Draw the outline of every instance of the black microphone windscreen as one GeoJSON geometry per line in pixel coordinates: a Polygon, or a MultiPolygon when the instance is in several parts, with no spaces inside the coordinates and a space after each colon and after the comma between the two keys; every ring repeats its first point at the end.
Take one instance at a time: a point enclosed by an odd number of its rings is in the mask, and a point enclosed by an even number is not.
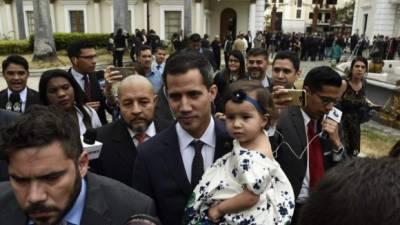
{"type": "Polygon", "coordinates": [[[83,136],[84,137],[83,140],[86,144],[94,144],[97,136],[97,132],[96,129],[90,128],[88,129],[87,129],[83,136]]]}

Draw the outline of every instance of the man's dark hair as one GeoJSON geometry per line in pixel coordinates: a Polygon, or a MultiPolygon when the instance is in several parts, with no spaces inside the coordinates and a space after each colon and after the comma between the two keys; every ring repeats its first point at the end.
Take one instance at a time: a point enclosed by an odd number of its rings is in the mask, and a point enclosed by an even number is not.
{"type": "Polygon", "coordinates": [[[68,158],[72,159],[77,163],[83,150],[79,134],[80,134],[77,122],[71,114],[59,108],[52,106],[33,105],[13,123],[2,131],[0,135],[2,141],[0,144],[0,159],[3,159],[8,162],[10,154],[21,150],[25,148],[39,147],[43,147],[48,145],[55,141],[59,141],[68,158]]]}
{"type": "Polygon", "coordinates": [[[285,50],[287,51],[280,51],[278,52],[273,60],[272,65],[274,65],[276,60],[282,60],[286,59],[292,62],[292,63],[294,67],[296,72],[300,69],[300,61],[299,57],[297,53],[293,51],[285,50]]]}
{"type": "Polygon", "coordinates": [[[399,181],[400,173],[400,162],[396,159],[386,157],[378,159],[366,158],[358,158],[346,161],[331,169],[321,180],[312,192],[306,204],[303,208],[300,218],[300,225],[351,225],[357,224],[361,225],[396,225],[400,224],[400,185],[399,181]]]}
{"type": "Polygon", "coordinates": [[[202,55],[196,52],[192,51],[182,51],[172,55],[167,59],[163,75],[163,82],[168,89],[166,80],[168,76],[177,76],[185,74],[188,71],[192,69],[198,69],[200,72],[203,80],[203,84],[209,89],[212,84],[212,68],[208,60],[202,55]]]}
{"type": "Polygon", "coordinates": [[[260,56],[260,55],[264,57],[264,58],[268,63],[268,53],[265,49],[261,48],[254,48],[250,49],[247,53],[247,59],[251,56],[260,56]]]}
{"type": "Polygon", "coordinates": [[[159,50],[164,50],[165,52],[166,48],[165,46],[158,46],[155,48],[155,52],[157,52],[159,50]]]}
{"type": "Polygon", "coordinates": [[[311,91],[321,91],[323,87],[324,86],[328,86],[341,87],[342,83],[342,80],[339,74],[331,68],[327,66],[321,66],[313,68],[309,71],[304,80],[303,87],[307,86],[311,91]]]}
{"type": "Polygon", "coordinates": [[[28,73],[29,71],[29,65],[27,60],[23,57],[19,55],[9,55],[2,63],[2,70],[4,75],[6,69],[7,69],[10,64],[14,64],[22,66],[28,73]]]}
{"type": "Polygon", "coordinates": [[[137,56],[140,56],[143,51],[148,50],[152,51],[152,48],[150,46],[146,45],[142,45],[137,52],[137,56]]]}
{"type": "Polygon", "coordinates": [[[80,41],[71,42],[73,43],[69,44],[67,50],[68,56],[71,60],[72,57],[79,57],[82,49],[92,49],[96,47],[91,43],[89,41],[83,40],[78,40],[80,41]]]}
{"type": "Polygon", "coordinates": [[[202,38],[201,38],[200,34],[196,33],[194,33],[190,35],[189,40],[192,42],[197,42],[201,41],[202,38]]]}

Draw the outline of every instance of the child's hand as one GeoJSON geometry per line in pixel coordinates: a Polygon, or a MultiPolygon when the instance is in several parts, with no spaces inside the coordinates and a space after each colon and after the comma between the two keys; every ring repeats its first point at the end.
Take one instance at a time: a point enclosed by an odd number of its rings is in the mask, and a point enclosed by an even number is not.
{"type": "Polygon", "coordinates": [[[218,204],[214,204],[208,211],[208,216],[211,221],[215,223],[218,223],[219,219],[219,218],[223,216],[223,214],[219,209],[218,204]]]}

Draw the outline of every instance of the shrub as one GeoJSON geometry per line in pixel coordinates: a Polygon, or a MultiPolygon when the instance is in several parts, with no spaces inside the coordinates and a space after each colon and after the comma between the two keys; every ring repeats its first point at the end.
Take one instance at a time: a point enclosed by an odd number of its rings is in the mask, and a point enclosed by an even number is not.
{"type": "MultiPolygon", "coordinates": [[[[78,40],[86,40],[92,43],[98,48],[102,48],[107,46],[109,34],[97,33],[54,33],[53,35],[56,46],[57,51],[65,49],[67,49],[67,46],[71,43],[78,40]]],[[[32,47],[34,43],[34,37],[32,34],[29,39],[29,42],[32,47]]]]}
{"type": "Polygon", "coordinates": [[[30,50],[30,44],[28,40],[0,40],[0,55],[7,55],[12,53],[17,54],[24,54],[29,52],[30,50]]]}

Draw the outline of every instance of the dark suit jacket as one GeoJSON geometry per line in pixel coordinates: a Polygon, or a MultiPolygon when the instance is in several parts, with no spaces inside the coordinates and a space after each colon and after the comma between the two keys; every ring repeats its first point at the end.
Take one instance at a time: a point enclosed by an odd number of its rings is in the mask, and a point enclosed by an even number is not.
{"type": "MultiPolygon", "coordinates": [[[[132,177],[133,167],[137,154],[137,150],[129,133],[126,125],[122,118],[114,122],[106,125],[97,129],[97,140],[103,143],[103,146],[99,158],[91,162],[91,170],[96,173],[105,176],[115,179],[130,186],[132,185],[132,177]]],[[[161,125],[156,121],[154,121],[157,134],[166,127],[161,125]]]]}
{"type": "MultiPolygon", "coordinates": [[[[28,88],[27,91],[28,91],[27,96],[25,108],[25,110],[27,110],[29,106],[33,105],[34,104],[41,104],[38,92],[32,89],[28,88]]],[[[0,92],[0,108],[5,109],[5,107],[8,101],[7,88],[0,92]]]]}
{"type": "MultiPolygon", "coordinates": [[[[104,177],[89,173],[86,178],[87,182],[87,189],[84,209],[81,220],[81,225],[123,225],[130,216],[136,214],[147,214],[155,216],[155,210],[153,201],[147,196],[114,180],[104,177]]],[[[15,196],[9,182],[2,182],[0,185],[0,203],[2,207],[0,207],[0,220],[2,225],[26,225],[28,220],[20,208],[15,198],[15,196]]]]}
{"type": "MultiPolygon", "coordinates": [[[[308,142],[303,118],[299,107],[290,106],[286,108],[281,112],[277,127],[277,131],[274,137],[272,138],[271,143],[274,150],[281,143],[286,142],[290,145],[294,152],[299,156],[306,147],[308,142]]],[[[299,159],[294,155],[286,144],[282,144],[279,148],[276,154],[276,158],[289,180],[293,188],[296,198],[300,192],[303,180],[304,179],[307,167],[307,159],[308,161],[307,153],[304,153],[303,157],[299,159]]],[[[332,144],[330,140],[325,140],[320,138],[320,141],[324,156],[325,171],[335,165],[335,163],[332,158],[332,144]]],[[[320,132],[320,127],[318,127],[318,132],[320,132]]]]}
{"type": "MultiPolygon", "coordinates": [[[[133,175],[133,187],[138,190],[148,195],[155,200],[158,215],[161,221],[165,225],[177,225],[182,224],[182,220],[185,206],[187,201],[193,190],[188,180],[184,167],[179,147],[178,138],[174,124],[154,137],[139,146],[139,153],[135,163],[133,175]]],[[[232,149],[232,140],[226,132],[221,121],[215,120],[216,144],[214,159],[215,160],[227,153],[232,149]]]]}
{"type": "MultiPolygon", "coordinates": [[[[18,117],[18,115],[20,114],[9,111],[1,109],[0,110],[0,132],[3,127],[7,125],[18,117]]],[[[8,166],[5,161],[0,160],[0,182],[8,180],[8,166]]],[[[0,137],[0,142],[2,141],[0,137]]]]}
{"type": "MultiPolygon", "coordinates": [[[[99,83],[100,80],[104,79],[104,71],[95,71],[94,73],[89,75],[89,80],[91,88],[91,99],[85,99],[85,102],[98,101],[100,102],[100,106],[98,110],[96,111],[102,124],[107,124],[107,120],[105,110],[112,114],[112,110],[108,107],[106,103],[106,99],[103,93],[99,83]]],[[[79,87],[80,93],[83,96],[85,96],[85,91],[80,88],[79,87]]],[[[68,73],[72,76],[71,71],[71,69],[69,69],[68,73]]],[[[80,87],[78,83],[77,81],[76,84],[80,87]]],[[[73,76],[73,80],[76,81],[73,76]]]]}

